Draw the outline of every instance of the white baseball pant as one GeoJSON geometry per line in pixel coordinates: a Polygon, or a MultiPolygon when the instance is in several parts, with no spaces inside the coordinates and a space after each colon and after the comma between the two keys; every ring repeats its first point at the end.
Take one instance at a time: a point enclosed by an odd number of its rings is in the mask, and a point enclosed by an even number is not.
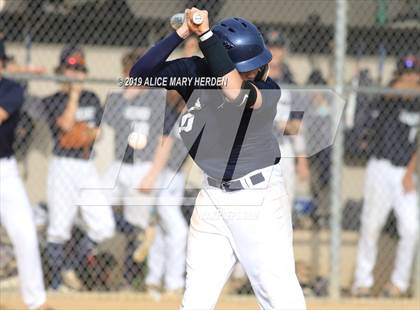
{"type": "Polygon", "coordinates": [[[281,152],[282,157],[280,162],[280,166],[282,170],[282,174],[284,178],[284,181],[289,199],[293,205],[295,194],[296,171],[295,166],[296,166],[295,161],[295,153],[290,139],[285,138],[283,143],[279,145],[281,152]]]}
{"type": "Polygon", "coordinates": [[[183,201],[184,185],[185,182],[182,174],[171,171],[167,171],[162,174],[163,182],[170,186],[159,192],[157,199],[157,204],[156,208],[158,216],[158,221],[155,239],[150,249],[148,260],[148,274],[145,281],[147,285],[160,285],[162,278],[164,288],[168,290],[182,289],[185,285],[185,271],[186,249],[188,227],[185,219],[181,211],[181,205],[183,201]]]}
{"type": "Polygon", "coordinates": [[[159,221],[155,239],[150,249],[148,263],[149,272],[145,282],[150,285],[159,285],[163,276],[166,289],[176,289],[184,287],[185,259],[187,232],[187,226],[182,214],[180,207],[183,199],[184,183],[183,175],[170,170],[164,170],[159,177],[156,186],[156,192],[145,194],[138,191],[141,180],[149,171],[151,166],[150,162],[130,164],[115,162],[111,166],[105,177],[107,187],[112,188],[107,194],[112,204],[122,203],[124,207],[124,218],[132,225],[145,229],[148,225],[152,208],[156,205],[159,221]]]}
{"type": "MultiPolygon", "coordinates": [[[[118,162],[114,162],[107,171],[105,177],[105,193],[108,200],[111,205],[123,204],[124,217],[130,224],[143,229],[146,229],[149,223],[150,215],[152,208],[156,201],[154,195],[150,194],[142,193],[138,190],[141,180],[148,172],[151,164],[150,162],[131,164],[118,162]]],[[[159,187],[160,179],[155,187],[159,187]]]]}
{"type": "Polygon", "coordinates": [[[90,239],[98,243],[113,236],[115,229],[114,219],[111,207],[103,192],[103,186],[98,176],[94,163],[88,160],[54,156],[50,161],[48,175],[48,190],[47,194],[49,213],[48,240],[50,242],[62,244],[70,239],[72,227],[77,219],[79,208],[88,235],[90,239]]]}
{"type": "Polygon", "coordinates": [[[291,216],[291,211],[281,171],[280,165],[275,165],[251,173],[240,179],[245,189],[231,192],[226,192],[220,189],[205,185],[198,195],[195,208],[192,216],[188,240],[186,289],[182,303],[181,309],[214,309],[219,295],[235,264],[239,260],[248,275],[259,304],[262,309],[306,309],[303,293],[295,273],[291,216]],[[261,171],[266,181],[250,187],[247,185],[252,183],[249,177],[261,171]]]}
{"type": "Polygon", "coordinates": [[[358,246],[357,263],[355,275],[354,289],[361,287],[370,287],[374,284],[373,273],[377,255],[377,242],[382,228],[391,209],[394,210],[397,220],[397,226],[400,237],[398,245],[394,268],[391,278],[391,282],[403,291],[408,290],[411,273],[410,273],[416,250],[416,245],[418,238],[419,227],[418,218],[418,195],[416,192],[404,193],[402,181],[405,171],[405,167],[394,166],[389,160],[373,158],[369,160],[366,173],[365,194],[365,200],[361,217],[361,232],[358,246]]]}
{"type": "Polygon", "coordinates": [[[4,226],[13,245],[18,269],[21,291],[26,307],[31,310],[39,307],[46,302],[46,295],[43,280],[38,241],[37,237],[35,224],[31,207],[22,182],[19,176],[17,165],[14,157],[0,159],[0,223],[4,226]]]}
{"type": "MultiPolygon", "coordinates": [[[[281,153],[282,158],[279,164],[281,168],[287,193],[292,207],[294,202],[295,194],[296,171],[295,166],[295,155],[292,144],[289,138],[284,137],[283,142],[279,146],[281,153]]],[[[245,271],[240,264],[236,264],[233,271],[233,278],[245,278],[245,271]]]]}

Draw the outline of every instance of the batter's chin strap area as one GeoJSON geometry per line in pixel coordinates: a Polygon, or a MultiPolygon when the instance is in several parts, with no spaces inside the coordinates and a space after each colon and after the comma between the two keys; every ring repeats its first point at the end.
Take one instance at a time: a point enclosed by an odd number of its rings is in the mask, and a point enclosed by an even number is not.
{"type": "Polygon", "coordinates": [[[257,76],[255,77],[255,81],[266,81],[267,78],[269,73],[269,65],[267,64],[263,66],[259,69],[257,76]]]}

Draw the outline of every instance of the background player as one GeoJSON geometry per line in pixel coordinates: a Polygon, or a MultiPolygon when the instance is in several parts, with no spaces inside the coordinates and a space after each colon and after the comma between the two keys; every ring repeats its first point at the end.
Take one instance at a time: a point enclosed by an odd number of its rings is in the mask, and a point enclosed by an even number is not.
{"type": "MultiPolygon", "coordinates": [[[[276,127],[275,131],[278,139],[280,149],[282,153],[282,159],[280,163],[286,183],[287,191],[291,202],[293,205],[295,194],[296,171],[301,179],[304,180],[308,178],[309,174],[308,160],[303,155],[305,154],[303,136],[297,134],[301,125],[301,119],[298,113],[293,113],[294,101],[297,100],[296,96],[296,92],[282,89],[282,94],[277,106],[276,123],[276,127]]],[[[296,84],[289,68],[285,62],[285,58],[287,54],[287,44],[285,36],[277,31],[271,31],[268,35],[268,43],[270,51],[273,55],[273,59],[270,63],[270,77],[279,85],[285,84],[292,85],[296,84]]]]}
{"type": "Polygon", "coordinates": [[[20,178],[14,154],[13,146],[15,131],[19,118],[19,111],[24,101],[24,92],[22,87],[17,83],[1,76],[9,57],[6,55],[4,41],[0,38],[0,185],[0,224],[4,226],[13,245],[18,269],[21,291],[24,303],[28,309],[47,309],[46,300],[46,295],[43,280],[36,230],[31,207],[25,191],[24,186],[20,178]]]}
{"type": "MultiPolygon", "coordinates": [[[[132,257],[135,249],[138,232],[132,233],[139,229],[144,231],[149,224],[149,215],[152,206],[156,205],[158,220],[155,239],[150,249],[148,264],[149,273],[146,279],[146,284],[150,293],[160,293],[162,277],[164,281],[164,287],[167,292],[179,292],[184,288],[185,258],[187,231],[187,225],[180,208],[183,199],[184,183],[184,176],[178,170],[181,166],[186,156],[185,149],[169,131],[162,132],[165,109],[165,92],[160,90],[153,90],[142,87],[130,87],[119,93],[113,93],[108,97],[104,119],[114,130],[115,149],[114,149],[115,161],[107,172],[106,179],[108,184],[115,182],[115,187],[109,194],[112,204],[117,204],[122,200],[124,208],[124,217],[128,224],[130,233],[126,253],[124,278],[131,285],[135,274],[135,264],[132,257]],[[163,190],[154,191],[155,187],[163,190]]],[[[137,49],[125,55],[122,61],[124,77],[128,76],[129,70],[138,58],[142,56],[142,51],[137,49]]],[[[171,107],[167,106],[166,112],[170,117],[171,107]]]]}
{"type": "MultiPolygon", "coordinates": [[[[64,82],[59,91],[52,95],[43,99],[42,103],[54,141],[53,152],[53,157],[50,161],[48,175],[48,191],[47,195],[49,211],[48,237],[47,253],[50,271],[52,275],[51,284],[52,289],[58,289],[61,284],[61,275],[64,265],[64,243],[70,239],[72,227],[78,218],[79,206],[83,221],[87,227],[87,234],[91,243],[91,247],[86,247],[87,251],[92,251],[96,244],[112,236],[114,232],[114,221],[112,211],[104,195],[98,191],[88,190],[83,190],[84,187],[99,188],[100,182],[94,163],[88,159],[95,155],[92,152],[92,146],[99,133],[99,124],[102,117],[102,108],[98,98],[94,93],[84,90],[80,82],[64,82]]],[[[61,52],[57,73],[73,79],[84,79],[87,71],[84,53],[80,47],[74,46],[66,46],[61,52]]]]}
{"type": "Polygon", "coordinates": [[[221,21],[210,30],[207,11],[200,11],[194,8],[185,12],[186,16],[184,25],[151,48],[132,68],[129,76],[192,77],[224,77],[226,82],[219,91],[210,92],[198,89],[195,93],[195,86],[167,87],[176,89],[187,103],[188,111],[181,118],[181,136],[195,162],[206,173],[205,188],[198,196],[190,227],[187,257],[187,283],[182,305],[182,309],[214,309],[219,294],[234,265],[238,259],[246,270],[261,308],[266,309],[305,309],[303,294],[295,274],[292,240],[290,207],[279,166],[280,154],[272,129],[277,104],[280,94],[278,86],[267,75],[271,55],[265,46],[262,36],[255,26],[242,18],[232,18],[221,21]],[[200,36],[200,48],[205,58],[194,57],[165,62],[170,53],[186,38],[193,33],[200,36]],[[193,13],[202,15],[204,22],[199,26],[192,24],[193,13]],[[255,216],[244,220],[236,217],[245,213],[255,216]],[[257,121],[250,122],[254,112],[257,121]]]}
{"type": "MultiPolygon", "coordinates": [[[[419,97],[385,95],[380,98],[375,106],[379,113],[373,123],[372,140],[373,157],[369,160],[366,173],[365,194],[365,200],[361,217],[361,233],[358,248],[357,262],[353,292],[357,296],[364,297],[370,295],[370,289],[374,284],[373,274],[377,253],[377,243],[379,235],[389,213],[393,207],[397,220],[397,226],[400,238],[398,245],[396,258],[390,283],[385,288],[384,295],[390,297],[400,297],[406,294],[409,286],[410,272],[415,255],[419,229],[418,216],[418,194],[415,189],[408,191],[404,189],[403,180],[406,171],[406,167],[418,148],[416,141],[416,133],[418,129],[420,116],[420,104],[419,97]]],[[[420,89],[420,64],[415,55],[408,55],[398,60],[396,75],[390,86],[395,89],[420,89]]]]}

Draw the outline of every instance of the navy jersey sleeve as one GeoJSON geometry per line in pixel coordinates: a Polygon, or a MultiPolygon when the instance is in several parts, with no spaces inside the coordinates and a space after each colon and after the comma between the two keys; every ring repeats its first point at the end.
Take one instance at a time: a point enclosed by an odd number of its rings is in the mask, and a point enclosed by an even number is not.
{"type": "Polygon", "coordinates": [[[156,74],[164,65],[166,60],[169,56],[183,40],[175,31],[157,43],[152,47],[140,58],[136,62],[133,66],[130,71],[130,77],[139,77],[144,78],[152,76],[156,74]]]}
{"type": "Polygon", "coordinates": [[[165,88],[169,90],[175,90],[187,101],[193,90],[192,85],[178,85],[170,78],[179,78],[186,77],[193,78],[199,76],[204,76],[207,74],[203,74],[201,58],[198,57],[182,58],[170,61],[166,61],[169,56],[183,40],[176,32],[174,32],[157,43],[146,52],[133,66],[130,71],[130,77],[140,77],[143,79],[151,77],[157,77],[168,78],[169,80],[165,88]]]}
{"type": "Polygon", "coordinates": [[[292,120],[296,120],[301,121],[303,118],[304,112],[302,111],[291,111],[289,116],[289,120],[294,121],[292,120]]]}
{"type": "Polygon", "coordinates": [[[186,102],[194,90],[194,86],[189,83],[177,83],[183,78],[193,78],[205,76],[207,75],[205,71],[205,66],[204,62],[200,57],[194,56],[194,57],[175,59],[177,60],[167,61],[160,65],[158,70],[154,71],[151,77],[160,77],[169,79],[165,88],[165,89],[170,90],[176,90],[182,97],[186,102]]]}
{"type": "Polygon", "coordinates": [[[10,115],[19,110],[23,104],[24,100],[24,93],[23,89],[19,84],[14,82],[10,82],[10,86],[11,85],[7,91],[3,93],[0,99],[0,107],[2,108],[10,115]]]}
{"type": "Polygon", "coordinates": [[[189,78],[194,78],[202,75],[203,73],[199,65],[200,58],[195,56],[195,57],[186,58],[182,58],[167,62],[162,66],[160,70],[156,72],[156,76],[162,77],[166,77],[169,79],[168,86],[164,88],[171,90],[176,90],[182,97],[186,102],[194,89],[193,85],[187,84],[177,85],[176,81],[175,79],[184,77],[189,78]]]}
{"type": "Polygon", "coordinates": [[[299,109],[299,97],[295,92],[291,92],[290,94],[291,98],[291,110],[289,116],[289,120],[291,121],[295,120],[302,121],[304,114],[304,113],[303,109],[299,109]]]}

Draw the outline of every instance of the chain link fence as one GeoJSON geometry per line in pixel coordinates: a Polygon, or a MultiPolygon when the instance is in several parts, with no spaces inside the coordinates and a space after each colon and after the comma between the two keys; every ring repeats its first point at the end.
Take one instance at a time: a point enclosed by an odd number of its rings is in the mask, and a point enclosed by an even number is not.
{"type": "MultiPolygon", "coordinates": [[[[182,111],[183,105],[176,93],[159,91],[123,90],[117,84],[117,77],[125,77],[134,60],[148,47],[171,31],[169,17],[192,5],[208,10],[212,22],[230,16],[240,16],[255,22],[263,33],[273,56],[270,75],[284,89],[278,107],[274,130],[282,153],[282,166],[292,206],[297,273],[306,296],[331,296],[331,284],[337,283],[341,296],[413,296],[419,280],[414,270],[419,221],[417,191],[404,170],[418,147],[415,143],[420,117],[419,61],[420,5],[416,0],[390,1],[386,0],[346,1],[347,34],[344,63],[338,63],[334,55],[337,15],[335,1],[259,1],[213,0],[209,1],[83,0],[0,0],[0,31],[7,44],[7,53],[15,58],[7,64],[4,74],[19,81],[25,89],[25,98],[14,144],[22,178],[35,215],[46,286],[52,289],[90,291],[144,290],[177,293],[184,287],[185,252],[188,222],[201,177],[185,153],[175,132],[169,135],[174,144],[169,165],[158,178],[159,182],[173,181],[166,193],[149,194],[136,189],[146,185],[156,148],[161,141],[165,105],[182,111]],[[65,137],[61,129],[67,125],[62,113],[69,113],[68,102],[78,97],[79,106],[75,115],[85,138],[65,137]],[[114,190],[95,193],[80,190],[81,185],[107,184],[114,190]],[[344,70],[343,94],[335,94],[337,66],[344,70]],[[338,223],[340,245],[333,247],[331,226],[338,223]],[[341,224],[331,211],[335,200],[339,202],[341,224]],[[66,65],[80,65],[78,73],[68,73],[66,65]],[[337,148],[343,155],[338,162],[333,159],[337,148]],[[149,206],[142,209],[130,210],[130,206],[140,204],[149,206]],[[341,253],[341,259],[335,262],[332,253],[341,253]],[[74,81],[81,77],[85,80],[82,86],[74,81]],[[344,140],[334,138],[341,133],[344,140]],[[338,273],[332,268],[339,264],[338,273]]],[[[4,231],[0,235],[0,284],[3,290],[16,288],[17,266],[9,239],[4,231]]],[[[253,294],[243,269],[238,264],[226,288],[227,293],[253,294]]],[[[201,55],[196,39],[188,39],[171,57],[201,55]]]]}

